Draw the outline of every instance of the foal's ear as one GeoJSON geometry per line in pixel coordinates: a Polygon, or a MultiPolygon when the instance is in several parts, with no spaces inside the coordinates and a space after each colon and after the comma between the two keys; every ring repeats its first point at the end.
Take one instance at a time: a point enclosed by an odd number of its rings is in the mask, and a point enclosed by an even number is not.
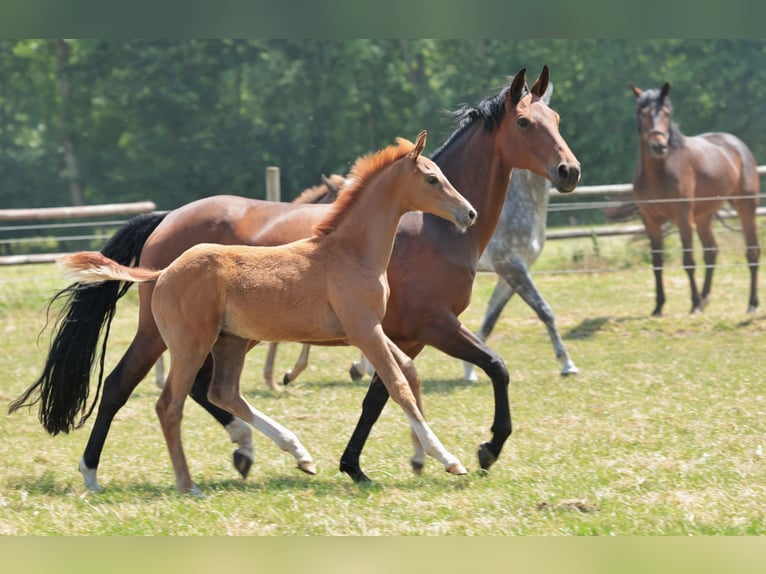
{"type": "Polygon", "coordinates": [[[533,95],[537,97],[542,98],[545,93],[549,83],[550,75],[549,69],[547,65],[544,65],[541,73],[534,83],[530,91],[533,95]]]}
{"type": "Polygon", "coordinates": [[[524,68],[514,76],[509,90],[507,94],[507,98],[512,106],[516,105],[522,97],[526,83],[525,77],[526,69],[524,68]]]}
{"type": "Polygon", "coordinates": [[[668,94],[670,89],[670,86],[668,82],[665,82],[661,88],[660,97],[664,99],[668,94]]]}
{"type": "Polygon", "coordinates": [[[412,159],[416,159],[422,152],[425,147],[427,136],[427,132],[428,131],[424,130],[419,133],[413,149],[409,152],[408,156],[412,159]]]}
{"type": "Polygon", "coordinates": [[[643,91],[639,88],[636,86],[630,83],[630,87],[636,98],[640,97],[642,95],[643,91]]]}

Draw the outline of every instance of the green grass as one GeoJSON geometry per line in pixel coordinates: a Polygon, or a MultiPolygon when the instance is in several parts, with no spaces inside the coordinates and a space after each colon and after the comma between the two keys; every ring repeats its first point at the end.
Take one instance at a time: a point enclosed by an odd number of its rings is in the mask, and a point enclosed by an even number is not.
{"type": "MultiPolygon", "coordinates": [[[[115,421],[100,464],[101,495],[85,493],[77,467],[92,421],[66,436],[47,437],[33,413],[23,411],[0,418],[0,534],[203,535],[467,534],[496,535],[753,535],[766,533],[766,385],[763,374],[766,310],[747,316],[747,269],[741,265],[741,238],[718,237],[722,252],[710,306],[704,314],[690,316],[688,286],[683,269],[670,268],[665,279],[668,299],[664,318],[649,318],[654,301],[652,274],[639,244],[623,238],[548,243],[535,281],[555,312],[568,349],[582,373],[562,379],[543,326],[521,299],[513,298],[488,342],[505,357],[511,377],[510,391],[514,431],[497,463],[486,476],[477,471],[476,448],[491,435],[492,386],[482,372],[479,383],[462,382],[462,364],[428,348],[416,361],[422,379],[426,414],[439,438],[470,469],[466,477],[449,476],[431,459],[421,478],[409,472],[410,441],[404,413],[389,402],[362,456],[362,466],[375,483],[359,487],[337,471],[338,460],[357,418],[367,383],[351,383],[346,375],[354,349],[313,348],[310,369],[293,385],[278,393],[265,390],[260,375],[265,349],[257,348],[248,358],[243,385],[249,402],[296,432],[318,462],[319,474],[313,478],[296,471],[292,457],[256,434],[256,461],[247,481],[239,479],[230,462],[232,446],[225,432],[194,404],[188,403],[182,428],[193,477],[206,496],[200,500],[178,495],[153,405],[159,393],[150,378],[143,382],[115,421]],[[586,267],[610,272],[552,273],[557,269],[580,270],[586,267]]],[[[44,305],[52,293],[65,284],[52,264],[0,269],[0,347],[0,397],[5,405],[37,377],[45,356],[47,338],[36,339],[45,321],[44,305]]],[[[134,289],[121,304],[111,336],[108,364],[113,366],[134,336],[137,301],[134,289]]],[[[473,303],[462,318],[472,330],[478,328],[494,279],[482,274],[476,284],[473,303]]],[[[289,367],[298,346],[281,346],[277,372],[289,367]]]]}

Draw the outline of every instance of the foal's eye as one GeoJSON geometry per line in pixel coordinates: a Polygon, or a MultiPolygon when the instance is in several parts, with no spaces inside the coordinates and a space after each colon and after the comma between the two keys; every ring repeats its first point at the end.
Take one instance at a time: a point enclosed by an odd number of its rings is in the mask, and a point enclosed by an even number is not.
{"type": "Polygon", "coordinates": [[[437,176],[430,174],[426,176],[426,179],[427,183],[431,184],[435,184],[439,181],[438,180],[437,176]]]}
{"type": "Polygon", "coordinates": [[[531,123],[529,119],[526,117],[521,117],[517,119],[517,124],[521,129],[529,127],[531,123]]]}

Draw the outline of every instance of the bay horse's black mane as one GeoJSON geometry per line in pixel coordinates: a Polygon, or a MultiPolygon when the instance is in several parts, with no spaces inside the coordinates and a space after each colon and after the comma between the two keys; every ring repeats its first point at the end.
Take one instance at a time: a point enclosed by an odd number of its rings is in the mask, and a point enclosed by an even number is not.
{"type": "MultiPolygon", "coordinates": [[[[656,113],[663,105],[667,106],[672,117],[673,108],[671,100],[667,95],[663,98],[659,97],[661,93],[659,89],[646,89],[636,101],[637,116],[641,109],[648,107],[652,108],[653,113],[656,113]]],[[[683,140],[683,135],[678,124],[671,120],[669,127],[668,141],[668,145],[672,150],[681,147],[683,140]]],[[[639,120],[638,125],[639,132],[641,132],[641,126],[639,120]]]]}
{"type": "Polygon", "coordinates": [[[455,110],[448,113],[457,121],[457,128],[447,139],[431,156],[432,161],[437,161],[440,155],[448,148],[477,121],[483,121],[485,130],[491,132],[501,123],[505,113],[505,100],[510,89],[510,81],[499,93],[485,98],[474,107],[463,105],[455,110]]]}

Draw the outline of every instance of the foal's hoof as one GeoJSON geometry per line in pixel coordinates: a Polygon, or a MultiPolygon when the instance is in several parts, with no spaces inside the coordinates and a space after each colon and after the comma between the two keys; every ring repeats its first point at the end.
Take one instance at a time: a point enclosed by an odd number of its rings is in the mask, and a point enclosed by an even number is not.
{"type": "Polygon", "coordinates": [[[282,384],[286,386],[287,385],[291,382],[290,375],[290,373],[286,373],[283,378],[282,383],[282,384]]]}
{"type": "Polygon", "coordinates": [[[488,470],[497,459],[497,456],[493,453],[491,451],[489,447],[489,443],[483,443],[480,447],[478,451],[478,457],[480,468],[485,471],[488,470]]]}
{"type": "Polygon", "coordinates": [[[413,471],[417,476],[421,476],[423,472],[424,466],[424,462],[411,459],[411,467],[413,471]]]}
{"type": "Polygon", "coordinates": [[[451,474],[456,475],[464,475],[468,473],[466,469],[460,462],[455,462],[446,467],[446,471],[451,474]]]}
{"type": "Polygon", "coordinates": [[[316,475],[317,473],[316,467],[313,461],[309,460],[307,461],[300,461],[298,464],[298,468],[302,471],[308,474],[312,475],[316,475]]]}
{"type": "Polygon", "coordinates": [[[233,451],[233,464],[237,471],[239,472],[243,479],[247,478],[249,471],[253,463],[253,459],[246,456],[237,450],[233,451]]]}

